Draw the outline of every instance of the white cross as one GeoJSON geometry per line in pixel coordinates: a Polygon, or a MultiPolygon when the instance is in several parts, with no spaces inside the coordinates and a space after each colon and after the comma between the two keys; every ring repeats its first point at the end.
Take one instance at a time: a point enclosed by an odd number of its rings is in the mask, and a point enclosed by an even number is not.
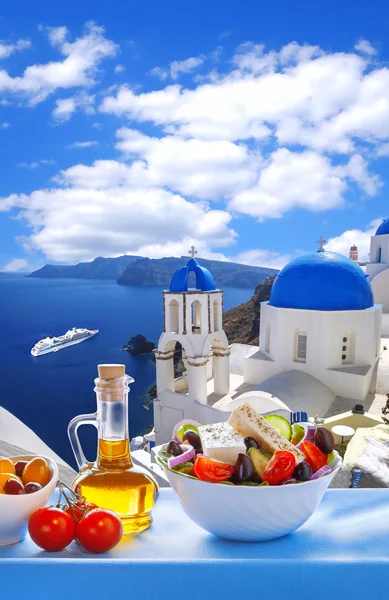
{"type": "Polygon", "coordinates": [[[188,253],[191,254],[191,258],[193,259],[198,252],[197,251],[193,245],[192,244],[190,251],[189,249],[188,253]]]}
{"type": "Polygon", "coordinates": [[[319,246],[319,251],[323,251],[324,249],[324,244],[328,243],[327,242],[327,240],[323,239],[322,235],[319,240],[316,242],[318,243],[320,247],[319,246]]]}

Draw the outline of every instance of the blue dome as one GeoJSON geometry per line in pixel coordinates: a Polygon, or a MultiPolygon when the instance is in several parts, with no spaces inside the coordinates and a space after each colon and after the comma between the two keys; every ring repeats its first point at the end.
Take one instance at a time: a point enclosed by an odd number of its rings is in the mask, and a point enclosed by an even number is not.
{"type": "Polygon", "coordinates": [[[280,308],[328,311],[361,310],[374,306],[373,292],[370,284],[365,274],[359,266],[344,256],[336,253],[323,251],[309,253],[295,259],[285,266],[278,275],[273,285],[269,305],[280,308]]]}
{"type": "Polygon", "coordinates": [[[199,265],[199,263],[193,258],[188,261],[186,266],[182,267],[175,272],[171,280],[170,289],[171,292],[188,292],[188,278],[190,272],[194,272],[196,280],[196,289],[203,291],[211,291],[216,290],[214,280],[210,272],[205,268],[199,265]]]}
{"type": "Polygon", "coordinates": [[[386,218],[379,226],[376,231],[376,234],[374,235],[382,235],[389,234],[389,218],[386,218]]]}

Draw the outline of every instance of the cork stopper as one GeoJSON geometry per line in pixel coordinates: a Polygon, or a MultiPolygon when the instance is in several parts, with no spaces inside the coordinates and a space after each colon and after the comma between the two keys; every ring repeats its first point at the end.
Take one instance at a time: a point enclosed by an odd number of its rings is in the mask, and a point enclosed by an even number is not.
{"type": "Polygon", "coordinates": [[[125,374],[125,365],[119,364],[102,364],[98,366],[98,374],[100,379],[105,380],[111,380],[123,377],[125,374]]]}

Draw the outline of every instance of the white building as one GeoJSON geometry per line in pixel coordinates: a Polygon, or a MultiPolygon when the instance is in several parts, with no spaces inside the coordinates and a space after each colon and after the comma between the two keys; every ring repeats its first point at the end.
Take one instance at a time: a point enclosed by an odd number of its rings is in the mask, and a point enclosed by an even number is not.
{"type": "Polygon", "coordinates": [[[366,266],[366,272],[369,277],[373,290],[375,302],[382,305],[383,316],[382,317],[382,330],[384,335],[389,335],[389,218],[383,221],[379,226],[375,234],[371,237],[370,256],[370,261],[366,266]]]}
{"type": "Polygon", "coordinates": [[[321,250],[296,258],[280,272],[273,286],[269,302],[263,303],[261,307],[260,346],[256,353],[246,359],[244,374],[246,382],[258,384],[276,375],[290,371],[304,372],[323,384],[336,396],[351,398],[364,402],[369,393],[374,393],[381,338],[381,307],[374,304],[372,289],[365,275],[358,265],[341,255],[321,250]]]}
{"type": "Polygon", "coordinates": [[[228,341],[222,326],[223,302],[223,292],[216,289],[213,278],[208,270],[200,266],[194,258],[196,251],[192,248],[192,257],[185,267],[180,268],[173,276],[169,290],[163,291],[164,313],[164,329],[155,352],[157,376],[157,398],[154,403],[154,423],[157,443],[164,441],[171,435],[172,427],[184,417],[202,420],[208,416],[209,381],[212,386],[212,392],[221,398],[229,393],[230,383],[229,357],[230,353],[228,341]],[[174,375],[174,356],[177,342],[181,344],[183,361],[187,371],[176,379],[174,375]],[[194,279],[193,287],[189,287],[191,275],[194,279]]]}
{"type": "Polygon", "coordinates": [[[261,305],[260,346],[256,347],[244,345],[233,345],[230,349],[222,325],[223,292],[216,289],[211,274],[192,259],[173,276],[170,289],[164,292],[164,315],[165,329],[160,338],[157,351],[157,398],[154,404],[154,417],[156,444],[168,440],[175,424],[183,418],[191,418],[209,423],[227,419],[234,407],[247,401],[263,414],[272,412],[290,418],[291,412],[304,411],[310,416],[324,416],[337,399],[352,403],[364,403],[375,391],[381,339],[381,306],[374,304],[373,293],[369,280],[358,264],[341,255],[324,251],[322,246],[319,251],[307,254],[292,261],[278,275],[272,289],[270,300],[261,305]],[[182,345],[187,372],[182,377],[174,378],[173,358],[176,341],[182,345]],[[188,278],[193,271],[197,280],[195,288],[188,287],[188,278]]]}

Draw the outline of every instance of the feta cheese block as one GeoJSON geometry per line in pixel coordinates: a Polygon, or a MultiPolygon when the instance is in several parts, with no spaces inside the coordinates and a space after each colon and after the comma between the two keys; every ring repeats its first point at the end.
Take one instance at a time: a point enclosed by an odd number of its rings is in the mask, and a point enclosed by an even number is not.
{"type": "Polygon", "coordinates": [[[305,457],[302,451],[298,449],[282,435],[256,411],[246,402],[232,411],[228,422],[232,428],[244,437],[252,437],[261,447],[274,453],[276,450],[283,450],[291,452],[295,456],[297,464],[304,461],[305,457]]]}
{"type": "Polygon", "coordinates": [[[243,437],[226,422],[217,423],[198,427],[204,455],[216,460],[235,465],[239,453],[246,453],[246,448],[243,437]]]}

